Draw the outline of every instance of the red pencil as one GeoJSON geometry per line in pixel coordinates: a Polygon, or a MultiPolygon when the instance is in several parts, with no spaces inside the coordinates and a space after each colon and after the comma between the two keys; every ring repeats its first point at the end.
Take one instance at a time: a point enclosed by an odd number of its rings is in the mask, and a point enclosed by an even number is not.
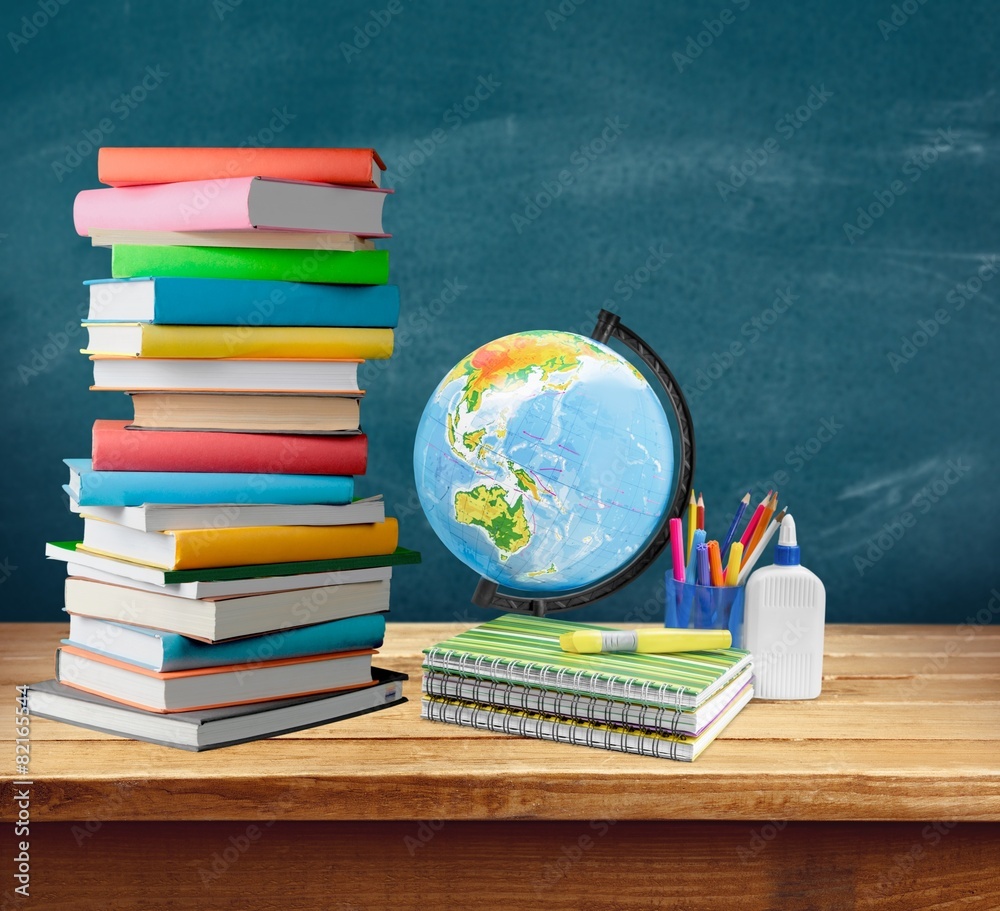
{"type": "Polygon", "coordinates": [[[697,502],[697,528],[704,530],[705,528],[705,506],[703,496],[703,494],[699,494],[697,502]]]}
{"type": "Polygon", "coordinates": [[[752,516],[740,540],[744,547],[745,554],[747,546],[759,522],[768,501],[774,491],[770,490],[758,506],[752,516]]]}

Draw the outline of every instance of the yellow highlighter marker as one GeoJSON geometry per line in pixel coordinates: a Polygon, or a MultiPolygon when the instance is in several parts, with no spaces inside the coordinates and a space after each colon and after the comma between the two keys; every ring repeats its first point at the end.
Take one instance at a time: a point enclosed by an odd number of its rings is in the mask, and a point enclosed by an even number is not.
{"type": "Polygon", "coordinates": [[[712,630],[669,628],[655,629],[620,631],[577,630],[560,635],[560,645],[563,651],[575,653],[626,652],[651,653],[666,653],[727,648],[731,647],[732,641],[731,633],[727,630],[712,630]]]}
{"type": "Polygon", "coordinates": [[[742,543],[738,541],[734,541],[731,545],[728,565],[725,576],[725,585],[730,586],[734,586],[738,584],[744,549],[742,543]]]}

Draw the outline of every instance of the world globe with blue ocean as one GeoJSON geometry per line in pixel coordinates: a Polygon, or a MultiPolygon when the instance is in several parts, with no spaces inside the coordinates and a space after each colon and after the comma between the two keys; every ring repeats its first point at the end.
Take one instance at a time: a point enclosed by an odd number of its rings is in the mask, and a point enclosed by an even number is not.
{"type": "Polygon", "coordinates": [[[659,398],[639,371],[610,347],[574,333],[542,330],[516,333],[484,345],[460,361],[443,379],[427,403],[418,426],[414,450],[414,468],[419,500],[434,531],[457,558],[482,576],[511,589],[543,595],[582,588],[608,576],[639,554],[662,521],[673,486],[673,442],[668,419],[659,398]]]}

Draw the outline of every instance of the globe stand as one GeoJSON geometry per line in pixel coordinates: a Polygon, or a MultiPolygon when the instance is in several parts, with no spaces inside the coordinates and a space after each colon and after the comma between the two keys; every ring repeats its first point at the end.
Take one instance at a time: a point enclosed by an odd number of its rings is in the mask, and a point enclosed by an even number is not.
{"type": "Polygon", "coordinates": [[[609,595],[631,582],[650,566],[666,548],[669,542],[669,519],[681,516],[692,490],[695,461],[695,446],[691,413],[678,383],[664,362],[643,339],[623,325],[617,315],[602,309],[591,337],[604,345],[613,337],[630,349],[655,375],[670,402],[678,429],[678,480],[675,495],[658,528],[641,553],[612,575],[590,586],[563,594],[537,598],[500,591],[498,583],[481,577],[471,601],[479,607],[544,616],[550,613],[583,607],[609,595]]]}

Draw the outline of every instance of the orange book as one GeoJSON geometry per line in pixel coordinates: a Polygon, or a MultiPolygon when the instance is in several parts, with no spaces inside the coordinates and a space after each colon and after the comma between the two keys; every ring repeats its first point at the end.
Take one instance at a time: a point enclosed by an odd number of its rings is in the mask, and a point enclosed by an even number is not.
{"type": "Polygon", "coordinates": [[[373,148],[283,148],[101,147],[98,153],[98,176],[101,183],[117,187],[236,177],[265,177],[279,179],[318,182],[361,187],[379,187],[384,164],[373,148]]]}
{"type": "Polygon", "coordinates": [[[84,542],[78,546],[84,551],[168,570],[210,568],[275,563],[336,559],[352,557],[386,555],[393,553],[398,545],[398,525],[396,519],[387,517],[384,522],[334,526],[291,526],[211,527],[151,532],[141,531],[87,516],[84,508],[84,542]]]}
{"type": "Polygon", "coordinates": [[[154,671],[72,645],[64,645],[56,651],[56,672],[59,683],[141,709],[161,713],[198,710],[302,696],[316,693],[367,686],[372,683],[371,660],[374,650],[357,650],[168,672],[154,671]]]}

